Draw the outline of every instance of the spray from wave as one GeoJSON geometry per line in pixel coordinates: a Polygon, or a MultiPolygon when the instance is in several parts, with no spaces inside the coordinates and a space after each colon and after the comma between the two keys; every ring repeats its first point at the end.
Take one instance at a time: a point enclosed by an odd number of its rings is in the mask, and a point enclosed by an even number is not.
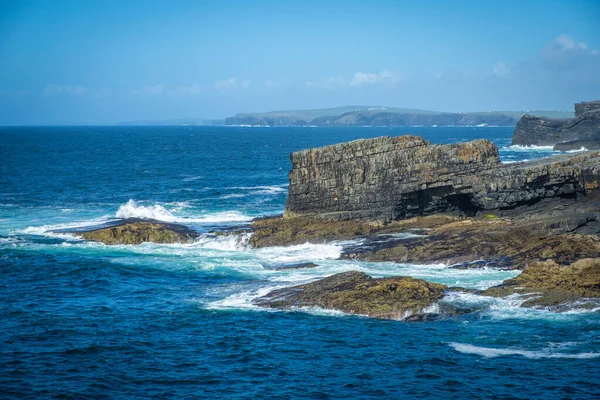
{"type": "Polygon", "coordinates": [[[153,219],[166,222],[191,223],[216,223],[239,222],[249,222],[253,218],[238,211],[226,211],[210,213],[200,216],[177,216],[170,210],[159,204],[149,205],[143,205],[131,199],[125,204],[120,206],[115,215],[118,218],[124,219],[129,218],[153,219]]]}

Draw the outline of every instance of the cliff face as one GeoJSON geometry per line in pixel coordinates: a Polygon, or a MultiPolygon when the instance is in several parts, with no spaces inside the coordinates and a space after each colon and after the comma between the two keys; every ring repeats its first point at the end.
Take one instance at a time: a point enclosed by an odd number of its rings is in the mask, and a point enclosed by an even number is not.
{"type": "Polygon", "coordinates": [[[564,156],[528,163],[503,165],[499,160],[498,151],[494,144],[486,140],[446,145],[431,145],[420,137],[403,136],[394,138],[389,137],[361,140],[291,153],[292,169],[289,175],[290,183],[285,216],[310,216],[338,221],[351,220],[373,220],[388,221],[452,211],[472,216],[479,211],[505,209],[531,204],[546,198],[573,196],[597,190],[600,177],[600,152],[564,156]]]}
{"type": "Polygon", "coordinates": [[[552,119],[537,117],[529,115],[523,116],[516,126],[513,137],[512,145],[537,145],[554,146],[556,150],[560,150],[565,151],[579,149],[582,147],[589,149],[600,149],[600,101],[575,104],[575,119],[552,119]]]}

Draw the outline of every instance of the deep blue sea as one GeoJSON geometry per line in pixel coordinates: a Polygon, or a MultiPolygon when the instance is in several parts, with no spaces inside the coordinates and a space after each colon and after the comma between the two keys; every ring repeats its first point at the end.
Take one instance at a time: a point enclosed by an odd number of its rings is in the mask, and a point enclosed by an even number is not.
{"type": "Polygon", "coordinates": [[[459,399],[588,399],[600,397],[600,310],[577,310],[563,314],[519,307],[520,298],[497,299],[451,292],[445,301],[466,304],[480,310],[472,314],[436,322],[413,323],[378,320],[317,309],[302,309],[286,312],[258,309],[250,301],[271,290],[350,270],[360,270],[374,276],[408,275],[454,286],[486,288],[518,274],[512,271],[448,269],[447,264],[423,265],[357,262],[337,259],[346,243],[313,244],[252,250],[246,247],[247,235],[219,239],[207,234],[191,245],[108,246],[80,240],[51,230],[91,225],[117,217],[146,217],[181,223],[205,233],[216,227],[239,226],[255,217],[283,213],[291,151],[361,138],[412,133],[437,144],[487,138],[497,143],[504,162],[553,156],[552,149],[510,147],[511,128],[264,128],[181,126],[173,127],[54,127],[0,128],[0,398],[173,398],[282,399],[408,398],[459,399]],[[277,265],[309,261],[320,265],[315,269],[277,271],[277,265]]]}

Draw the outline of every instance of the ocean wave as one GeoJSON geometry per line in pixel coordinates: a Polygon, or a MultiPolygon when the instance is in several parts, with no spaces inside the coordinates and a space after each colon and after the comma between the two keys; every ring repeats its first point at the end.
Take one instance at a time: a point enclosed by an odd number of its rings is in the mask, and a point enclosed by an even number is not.
{"type": "Polygon", "coordinates": [[[195,241],[191,246],[209,249],[227,251],[244,251],[249,249],[249,240],[253,233],[247,233],[245,234],[221,236],[203,236],[195,241]]]}
{"type": "Polygon", "coordinates": [[[510,145],[512,146],[507,146],[502,148],[501,150],[507,151],[520,152],[541,152],[560,153],[560,151],[555,151],[552,146],[542,146],[532,145],[528,146],[518,145],[510,145]]]}
{"type": "Polygon", "coordinates": [[[190,176],[182,179],[183,182],[192,182],[198,180],[204,179],[204,176],[190,176]]]}
{"type": "Polygon", "coordinates": [[[59,238],[71,241],[82,241],[83,239],[77,237],[70,233],[56,232],[55,231],[83,228],[87,226],[102,224],[108,221],[110,217],[108,216],[104,216],[99,218],[90,220],[56,224],[50,224],[38,226],[30,226],[20,231],[20,233],[31,235],[46,236],[46,237],[59,238]]]}
{"type": "Polygon", "coordinates": [[[316,244],[307,243],[298,245],[282,247],[267,247],[255,250],[255,254],[260,260],[272,263],[289,264],[297,262],[311,261],[330,260],[339,258],[343,249],[342,245],[332,244],[316,244]]]}
{"type": "Polygon", "coordinates": [[[131,199],[125,204],[120,206],[115,215],[118,218],[134,218],[153,219],[168,222],[176,222],[177,218],[169,211],[161,205],[143,206],[131,199]]]}
{"type": "Polygon", "coordinates": [[[582,146],[580,149],[578,149],[568,150],[567,153],[573,153],[585,151],[588,151],[588,149],[582,146]]]}
{"type": "MultiPolygon", "coordinates": [[[[118,218],[132,218],[153,219],[166,222],[183,223],[215,223],[240,222],[248,222],[254,218],[238,211],[223,211],[210,213],[200,216],[175,216],[172,211],[159,204],[149,205],[142,205],[131,199],[125,204],[120,206],[115,215],[118,218]]],[[[182,204],[188,204],[187,203],[169,203],[175,205],[174,212],[183,208],[182,204]]]]}
{"type": "Polygon", "coordinates": [[[451,342],[447,344],[452,347],[457,351],[466,354],[472,354],[482,356],[486,358],[493,358],[503,356],[513,356],[518,355],[530,359],[560,358],[569,359],[591,359],[600,357],[600,353],[591,352],[577,353],[567,353],[555,352],[550,349],[536,350],[538,351],[530,350],[503,348],[484,347],[468,344],[456,342],[451,342]]]}

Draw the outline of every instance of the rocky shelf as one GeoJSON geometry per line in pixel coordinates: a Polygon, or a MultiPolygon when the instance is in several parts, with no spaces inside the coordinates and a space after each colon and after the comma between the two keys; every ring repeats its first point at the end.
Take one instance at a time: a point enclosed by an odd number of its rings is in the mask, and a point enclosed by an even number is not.
{"type": "MultiPolygon", "coordinates": [[[[257,220],[252,223],[253,235],[249,243],[255,247],[362,238],[362,244],[347,248],[341,258],[358,260],[421,263],[443,262],[458,268],[476,268],[489,265],[500,268],[525,270],[519,277],[479,293],[489,296],[538,293],[524,302],[523,306],[551,306],[560,311],[574,304],[598,305],[600,293],[600,190],[600,152],[585,152],[554,157],[532,162],[505,165],[501,163],[495,145],[486,140],[446,145],[431,145],[419,136],[361,140],[292,153],[288,201],[284,216],[257,220]],[[393,240],[398,233],[409,234],[401,240],[393,240]]],[[[392,277],[390,281],[373,279],[355,272],[335,275],[313,283],[277,290],[255,301],[260,306],[286,309],[305,306],[316,306],[382,318],[421,320],[423,308],[438,303],[438,286],[433,295],[426,281],[412,280],[409,286],[419,286],[420,290],[403,292],[407,277],[392,277]],[[390,284],[395,288],[387,292],[379,287],[390,284]],[[419,298],[423,303],[410,303],[419,298]]]]}
{"type": "Polygon", "coordinates": [[[528,146],[532,145],[543,146],[554,146],[554,149],[562,151],[577,150],[583,148],[590,150],[595,150],[600,149],[600,101],[595,101],[591,102],[584,102],[575,104],[575,118],[569,119],[553,119],[534,116],[527,114],[522,117],[516,126],[513,137],[512,144],[528,146]]]}

